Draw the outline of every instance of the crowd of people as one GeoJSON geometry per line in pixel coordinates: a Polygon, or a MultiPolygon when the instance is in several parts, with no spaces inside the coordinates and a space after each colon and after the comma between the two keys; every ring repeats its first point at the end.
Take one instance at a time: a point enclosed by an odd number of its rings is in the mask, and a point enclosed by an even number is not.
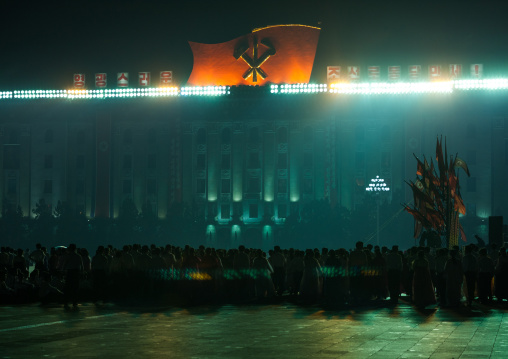
{"type": "Polygon", "coordinates": [[[413,247],[403,252],[396,245],[391,248],[367,245],[357,241],[355,249],[281,249],[278,245],[266,253],[259,249],[247,248],[241,244],[237,249],[218,249],[201,246],[199,248],[134,244],[116,248],[112,246],[99,246],[92,258],[87,250],[71,244],[67,247],[51,248],[50,253],[39,243],[33,251],[0,247],[0,303],[5,304],[34,302],[63,304],[66,309],[77,308],[80,301],[103,302],[166,296],[180,299],[183,304],[210,302],[248,301],[253,300],[268,301],[283,297],[311,304],[317,303],[330,306],[358,304],[381,301],[395,306],[402,295],[420,309],[435,303],[445,307],[470,306],[476,301],[489,305],[508,299],[508,258],[505,247],[479,248],[473,244],[449,250],[445,248],[413,247]]]}

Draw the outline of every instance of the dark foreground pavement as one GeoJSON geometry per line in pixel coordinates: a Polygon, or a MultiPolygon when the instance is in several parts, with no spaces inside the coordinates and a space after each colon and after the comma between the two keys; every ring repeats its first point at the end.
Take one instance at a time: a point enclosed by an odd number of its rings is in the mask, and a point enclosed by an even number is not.
{"type": "Polygon", "coordinates": [[[508,318],[506,309],[481,307],[453,310],[429,308],[421,312],[404,302],[395,308],[376,306],[335,310],[324,310],[319,307],[304,307],[293,304],[202,306],[186,308],[164,307],[160,305],[106,305],[98,307],[92,304],[79,305],[79,311],[64,311],[61,306],[43,307],[36,305],[0,307],[0,358],[214,358],[450,358],[508,358],[508,318]]]}

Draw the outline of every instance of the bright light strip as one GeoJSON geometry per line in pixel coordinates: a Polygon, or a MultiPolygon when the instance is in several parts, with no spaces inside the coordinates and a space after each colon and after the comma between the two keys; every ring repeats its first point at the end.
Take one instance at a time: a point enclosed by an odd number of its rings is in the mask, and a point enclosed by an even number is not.
{"type": "Polygon", "coordinates": [[[13,95],[12,91],[0,91],[0,99],[10,99],[14,96],[13,95]]]}
{"type": "Polygon", "coordinates": [[[317,93],[328,92],[328,84],[308,84],[302,83],[300,84],[273,85],[270,86],[270,92],[273,93],[289,94],[310,93],[317,93]]]}
{"type": "MultiPolygon", "coordinates": [[[[325,93],[345,95],[377,95],[400,94],[448,94],[457,92],[481,90],[485,91],[508,90],[508,78],[499,78],[495,79],[477,79],[436,82],[367,83],[350,83],[318,84],[272,84],[269,88],[271,94],[298,94],[325,93]]],[[[56,90],[30,90],[0,91],[0,99],[56,99],[60,98],[75,99],[94,99],[117,98],[150,97],[199,96],[222,96],[230,94],[230,86],[206,86],[202,87],[183,87],[139,88],[97,89],[90,90],[84,89],[56,90]]]]}
{"type": "Polygon", "coordinates": [[[508,79],[498,78],[500,79],[486,79],[464,80],[458,80],[454,81],[454,85],[455,89],[464,90],[504,90],[508,89],[508,79]]]}
{"type": "Polygon", "coordinates": [[[426,82],[404,83],[405,82],[397,83],[336,83],[330,85],[330,93],[345,94],[379,95],[382,94],[414,94],[437,93],[453,93],[453,82],[449,81],[445,82],[426,82]]]}
{"type": "Polygon", "coordinates": [[[50,98],[67,98],[67,90],[22,90],[20,91],[13,91],[13,97],[17,99],[29,99],[50,98]]]}
{"type": "Polygon", "coordinates": [[[230,86],[205,86],[203,87],[184,87],[180,88],[180,96],[213,96],[230,95],[230,86]]]}

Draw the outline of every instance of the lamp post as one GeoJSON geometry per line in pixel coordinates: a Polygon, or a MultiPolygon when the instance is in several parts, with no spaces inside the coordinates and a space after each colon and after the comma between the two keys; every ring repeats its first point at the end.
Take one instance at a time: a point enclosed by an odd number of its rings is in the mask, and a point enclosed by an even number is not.
{"type": "Polygon", "coordinates": [[[376,198],[377,211],[376,215],[377,229],[376,237],[378,247],[379,245],[379,215],[380,199],[380,195],[382,192],[386,192],[390,191],[390,189],[382,178],[379,178],[379,176],[375,176],[377,177],[372,179],[371,180],[367,188],[366,189],[367,192],[372,192],[375,194],[376,198]]]}

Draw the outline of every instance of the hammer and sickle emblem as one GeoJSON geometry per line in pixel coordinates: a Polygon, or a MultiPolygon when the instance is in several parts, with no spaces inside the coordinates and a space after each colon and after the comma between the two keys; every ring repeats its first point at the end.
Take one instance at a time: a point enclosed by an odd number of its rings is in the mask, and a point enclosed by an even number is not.
{"type": "Polygon", "coordinates": [[[268,76],[261,68],[261,65],[271,56],[275,55],[276,51],[273,45],[269,39],[265,39],[261,40],[261,44],[268,48],[259,58],[258,55],[258,44],[256,36],[253,39],[253,57],[251,58],[247,53],[250,47],[247,41],[242,42],[235,48],[233,56],[238,60],[241,57],[246,63],[250,68],[242,75],[245,80],[252,76],[252,80],[254,83],[257,82],[257,78],[258,74],[263,80],[268,76]]]}

